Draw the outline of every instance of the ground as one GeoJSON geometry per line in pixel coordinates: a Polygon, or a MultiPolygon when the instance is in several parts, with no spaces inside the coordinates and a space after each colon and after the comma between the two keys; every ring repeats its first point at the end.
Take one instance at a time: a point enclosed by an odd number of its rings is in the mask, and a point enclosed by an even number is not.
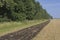
{"type": "Polygon", "coordinates": [[[52,21],[47,25],[39,32],[37,36],[32,39],[33,40],[60,40],[60,19],[52,19],[54,20],[50,20],[52,21]]]}
{"type": "MultiPolygon", "coordinates": [[[[44,21],[43,24],[41,23],[39,25],[32,26],[13,33],[12,33],[0,37],[0,40],[60,40],[60,19],[52,19],[52,20],[45,23],[44,21]],[[47,26],[46,23],[49,23],[47,26]],[[50,22],[50,23],[49,22],[50,22]],[[44,27],[43,26],[44,26],[44,27]],[[43,27],[43,28],[42,28],[43,27]]],[[[35,23],[35,22],[34,22],[35,23]]],[[[31,23],[32,24],[32,23],[31,23]]],[[[1,29],[0,30],[1,30],[1,29]]]]}
{"type": "Polygon", "coordinates": [[[18,22],[8,22],[0,23],[0,36],[2,36],[6,34],[14,32],[27,28],[41,23],[45,21],[48,21],[46,20],[28,20],[30,21],[18,22]]]}
{"type": "Polygon", "coordinates": [[[50,21],[49,20],[47,21],[42,23],[29,27],[23,29],[15,32],[9,33],[5,35],[0,37],[0,40],[31,40],[33,38],[45,27],[50,21]]]}
{"type": "MultiPolygon", "coordinates": [[[[43,20],[32,20],[32,21],[25,21],[25,22],[4,22],[4,23],[0,23],[0,36],[6,35],[5,34],[11,33],[16,31],[18,31],[22,29],[27,28],[34,25],[40,24],[40,23],[45,22],[43,20]],[[13,30],[14,29],[14,30],[13,30]]],[[[45,21],[46,21],[46,20],[45,21]]]]}

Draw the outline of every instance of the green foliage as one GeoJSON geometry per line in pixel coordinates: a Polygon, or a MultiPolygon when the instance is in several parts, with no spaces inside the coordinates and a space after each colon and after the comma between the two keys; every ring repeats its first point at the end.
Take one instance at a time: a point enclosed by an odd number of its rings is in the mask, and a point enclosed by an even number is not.
{"type": "Polygon", "coordinates": [[[12,21],[6,18],[0,18],[0,22],[7,22],[12,21]]]}
{"type": "Polygon", "coordinates": [[[8,19],[13,21],[17,21],[28,20],[41,19],[49,19],[53,17],[49,15],[45,9],[43,9],[39,2],[37,2],[34,0],[0,0],[0,15],[2,19],[6,17],[6,19],[8,19]]]}

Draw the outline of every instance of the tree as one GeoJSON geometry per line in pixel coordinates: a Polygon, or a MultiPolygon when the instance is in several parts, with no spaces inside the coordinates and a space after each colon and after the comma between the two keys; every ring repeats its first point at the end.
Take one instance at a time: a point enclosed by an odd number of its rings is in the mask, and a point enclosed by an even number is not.
{"type": "MultiPolygon", "coordinates": [[[[5,19],[9,20],[14,21],[20,21],[25,20],[29,20],[42,19],[48,19],[52,18],[52,16],[48,14],[46,10],[42,8],[42,7],[39,2],[37,2],[34,0],[0,0],[0,17],[2,20],[5,19]]],[[[6,21],[7,20],[5,20],[5,21],[6,21]]]]}

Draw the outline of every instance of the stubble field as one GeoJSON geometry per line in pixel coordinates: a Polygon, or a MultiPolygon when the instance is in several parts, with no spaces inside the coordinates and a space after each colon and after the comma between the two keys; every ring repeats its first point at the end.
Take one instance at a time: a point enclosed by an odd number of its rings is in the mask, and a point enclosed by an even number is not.
{"type": "Polygon", "coordinates": [[[55,19],[51,20],[51,21],[48,25],[44,26],[46,27],[41,30],[43,31],[39,31],[41,32],[34,38],[31,40],[60,40],[60,19],[55,19]]]}

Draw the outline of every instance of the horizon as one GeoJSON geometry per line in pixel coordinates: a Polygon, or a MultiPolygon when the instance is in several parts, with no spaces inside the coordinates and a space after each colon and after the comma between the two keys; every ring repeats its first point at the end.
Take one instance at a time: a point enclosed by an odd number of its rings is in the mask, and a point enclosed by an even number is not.
{"type": "Polygon", "coordinates": [[[54,18],[58,18],[59,20],[60,16],[60,0],[35,0],[37,1],[41,4],[39,5],[42,5],[43,8],[46,9],[49,14],[54,18]]]}

